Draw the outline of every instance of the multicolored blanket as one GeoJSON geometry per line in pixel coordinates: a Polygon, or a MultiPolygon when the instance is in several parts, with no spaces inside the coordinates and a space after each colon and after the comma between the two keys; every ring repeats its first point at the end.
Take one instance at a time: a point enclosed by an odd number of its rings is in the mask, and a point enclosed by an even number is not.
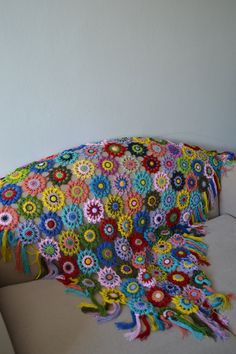
{"type": "Polygon", "coordinates": [[[207,258],[207,245],[203,242],[204,230],[203,223],[220,190],[220,177],[227,163],[234,159],[233,154],[208,151],[198,147],[150,138],[140,138],[132,137],[82,145],[19,168],[0,180],[0,241],[1,255],[4,261],[9,261],[15,256],[17,270],[29,273],[31,264],[37,263],[39,268],[38,277],[55,278],[66,286],[66,292],[84,297],[80,309],[94,315],[99,323],[118,318],[122,305],[128,306],[130,311],[130,322],[116,322],[117,329],[128,330],[124,336],[129,340],[147,338],[151,331],[161,331],[176,327],[185,335],[190,332],[198,339],[208,336],[217,339],[225,339],[230,331],[227,319],[220,312],[230,307],[230,296],[218,293],[201,267],[209,264],[207,258]]]}

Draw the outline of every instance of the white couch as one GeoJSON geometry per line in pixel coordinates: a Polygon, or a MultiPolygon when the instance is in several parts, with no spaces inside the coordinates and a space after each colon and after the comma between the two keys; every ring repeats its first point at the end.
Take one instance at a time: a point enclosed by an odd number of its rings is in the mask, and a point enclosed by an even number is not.
{"type": "MultiPolygon", "coordinates": [[[[15,272],[12,265],[0,265],[0,311],[4,320],[0,320],[0,354],[17,354],[119,354],[139,354],[143,353],[152,354],[156,353],[167,354],[236,354],[236,337],[231,336],[225,343],[221,342],[216,343],[211,339],[204,339],[201,343],[190,336],[182,340],[180,333],[174,330],[152,333],[148,340],[143,342],[137,341],[129,342],[123,337],[122,332],[117,330],[112,322],[99,325],[91,316],[82,314],[76,307],[80,299],[74,296],[65,294],[63,285],[53,280],[28,281],[32,278],[20,275],[15,272]]],[[[209,245],[209,259],[212,265],[204,270],[212,278],[215,288],[226,293],[236,293],[236,170],[230,172],[222,181],[222,190],[217,206],[211,214],[211,219],[207,223],[207,232],[206,241],[209,245]]],[[[236,331],[236,310],[228,313],[232,328],[236,331]]],[[[128,314],[124,311],[121,317],[125,318],[128,314]]]]}

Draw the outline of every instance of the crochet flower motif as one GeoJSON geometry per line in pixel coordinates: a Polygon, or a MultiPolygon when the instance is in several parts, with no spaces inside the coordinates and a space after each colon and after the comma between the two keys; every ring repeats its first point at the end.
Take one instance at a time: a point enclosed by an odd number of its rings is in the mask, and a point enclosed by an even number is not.
{"type": "Polygon", "coordinates": [[[96,223],[101,221],[101,220],[104,216],[104,212],[103,205],[99,199],[91,199],[93,200],[88,200],[84,205],[84,215],[87,219],[90,222],[95,224],[96,223]]]}
{"type": "Polygon", "coordinates": [[[118,230],[122,236],[127,238],[131,235],[133,228],[133,221],[130,215],[127,214],[123,214],[118,220],[117,224],[118,226],[118,230]]]}
{"type": "Polygon", "coordinates": [[[163,224],[165,220],[165,214],[164,210],[160,209],[157,209],[157,210],[151,213],[151,226],[155,227],[156,228],[163,224]]]}
{"type": "Polygon", "coordinates": [[[108,217],[115,218],[119,217],[122,214],[123,208],[124,207],[122,198],[118,195],[114,195],[110,194],[106,200],[105,203],[105,210],[108,216],[108,217]]]}
{"type": "Polygon", "coordinates": [[[70,256],[62,256],[59,261],[59,267],[61,271],[66,278],[74,278],[78,276],[80,272],[75,258],[70,256]]]}
{"type": "Polygon", "coordinates": [[[150,174],[145,171],[141,171],[136,173],[134,178],[133,181],[133,185],[135,190],[139,193],[143,195],[146,195],[152,187],[152,179],[150,175],[150,174]]]}
{"type": "Polygon", "coordinates": [[[167,189],[170,183],[170,182],[169,178],[167,174],[163,172],[158,172],[158,173],[154,175],[154,185],[155,189],[159,192],[162,192],[167,189]]]}
{"type": "Polygon", "coordinates": [[[83,159],[85,160],[79,160],[73,164],[72,169],[73,172],[75,176],[81,179],[87,179],[93,176],[93,175],[95,171],[95,167],[94,163],[89,160],[83,159]]]}
{"type": "Polygon", "coordinates": [[[134,253],[131,260],[132,264],[134,267],[135,268],[140,269],[144,269],[146,264],[146,253],[143,251],[138,252],[134,253]]]}
{"type": "Polygon", "coordinates": [[[176,144],[174,144],[170,143],[166,145],[167,150],[173,157],[177,158],[181,156],[182,154],[182,150],[180,146],[176,144]]]}
{"type": "Polygon", "coordinates": [[[123,170],[128,174],[134,173],[135,172],[139,169],[140,165],[139,161],[134,157],[132,156],[125,155],[124,157],[120,159],[120,164],[123,170]]]}
{"type": "Polygon", "coordinates": [[[118,161],[114,158],[110,157],[106,158],[107,157],[103,157],[99,162],[99,166],[102,172],[102,174],[109,175],[113,175],[117,172],[119,165],[118,161]]]}
{"type": "Polygon", "coordinates": [[[183,272],[180,272],[176,271],[171,273],[169,273],[167,279],[172,283],[181,286],[185,286],[189,283],[189,279],[188,275],[183,272]]]}
{"type": "Polygon", "coordinates": [[[20,223],[17,229],[17,233],[20,240],[24,245],[35,243],[39,240],[40,234],[39,228],[30,220],[27,220],[22,223],[20,223]]]}
{"type": "Polygon", "coordinates": [[[183,296],[189,300],[194,302],[195,304],[200,305],[205,301],[205,296],[204,292],[200,289],[196,287],[189,285],[188,285],[184,288],[183,292],[183,296]]]}
{"type": "Polygon", "coordinates": [[[104,148],[106,152],[110,155],[114,157],[121,157],[124,153],[126,149],[125,148],[125,147],[120,144],[112,142],[105,144],[104,148]]]}
{"type": "Polygon", "coordinates": [[[63,192],[57,187],[49,187],[45,189],[42,194],[42,201],[44,206],[50,211],[55,212],[61,209],[64,205],[65,200],[65,196],[63,192]]]}
{"type": "Polygon", "coordinates": [[[168,305],[171,301],[171,299],[172,299],[170,295],[162,289],[156,286],[149,290],[146,294],[147,299],[151,302],[153,306],[158,307],[164,307],[168,305]]]}
{"type": "Polygon", "coordinates": [[[146,207],[148,211],[153,211],[157,209],[159,205],[160,201],[160,194],[156,191],[151,191],[146,195],[145,200],[145,207],[146,207]]]}
{"type": "Polygon", "coordinates": [[[57,241],[51,238],[44,238],[46,239],[41,239],[39,243],[38,244],[39,251],[42,256],[48,261],[58,260],[60,257],[60,250],[57,241]]]}
{"type": "Polygon", "coordinates": [[[41,217],[39,227],[40,229],[46,236],[51,237],[58,235],[61,232],[62,228],[62,222],[61,218],[57,214],[52,212],[50,212],[43,214],[41,217]]]}
{"type": "Polygon", "coordinates": [[[186,176],[186,187],[189,192],[192,192],[197,190],[197,186],[198,180],[196,176],[192,173],[191,173],[186,176]]]}
{"type": "Polygon", "coordinates": [[[183,190],[177,193],[177,195],[176,204],[179,209],[182,210],[188,207],[190,199],[190,195],[188,191],[187,190],[183,190]]]}
{"type": "Polygon", "coordinates": [[[81,242],[85,247],[90,248],[96,247],[99,241],[99,232],[97,227],[93,224],[85,224],[81,227],[79,236],[81,242]]]}
{"type": "Polygon", "coordinates": [[[90,275],[97,272],[99,268],[98,258],[97,257],[93,251],[86,249],[85,250],[81,250],[78,254],[77,261],[79,268],[84,274],[90,275]]]}
{"type": "Polygon", "coordinates": [[[147,241],[143,238],[142,234],[136,233],[134,233],[129,240],[130,245],[131,247],[134,252],[138,252],[144,250],[148,245],[147,241]]]}
{"type": "Polygon", "coordinates": [[[147,229],[146,229],[144,233],[144,237],[145,239],[148,243],[151,248],[157,241],[157,235],[156,228],[152,227],[151,227],[147,229]]]}
{"type": "Polygon", "coordinates": [[[52,160],[47,160],[43,161],[36,162],[30,167],[30,171],[33,172],[42,174],[43,173],[47,172],[53,167],[54,163],[54,161],[52,160]]]}
{"type": "Polygon", "coordinates": [[[24,191],[32,196],[35,196],[43,191],[46,185],[46,180],[41,174],[33,173],[26,178],[22,184],[22,187],[23,191],[24,191]]]}
{"type": "Polygon", "coordinates": [[[100,230],[100,236],[107,241],[112,242],[116,237],[118,233],[118,231],[117,224],[115,220],[111,218],[106,218],[101,220],[99,228],[100,230]]]}
{"type": "Polygon", "coordinates": [[[49,174],[49,180],[53,183],[60,186],[60,185],[67,184],[70,180],[72,175],[71,171],[64,166],[60,166],[62,167],[57,167],[51,170],[49,174]]]}
{"type": "Polygon", "coordinates": [[[162,160],[161,163],[162,168],[164,172],[168,174],[173,172],[175,170],[176,164],[174,157],[173,157],[169,155],[165,155],[162,160]]]}
{"type": "Polygon", "coordinates": [[[170,188],[169,188],[163,192],[161,196],[161,205],[162,209],[166,211],[174,207],[176,203],[176,195],[175,191],[174,191],[170,188]]]}
{"type": "Polygon", "coordinates": [[[89,195],[89,188],[87,184],[81,179],[77,179],[76,181],[70,181],[67,186],[66,195],[73,203],[82,203],[86,201],[89,195]]]}
{"type": "Polygon", "coordinates": [[[99,263],[104,266],[111,267],[115,265],[116,263],[116,255],[114,247],[112,243],[108,242],[104,242],[99,245],[96,250],[97,256],[99,260],[99,263]]]}
{"type": "Polygon", "coordinates": [[[127,279],[123,280],[120,286],[120,290],[124,293],[126,297],[130,297],[136,299],[141,298],[144,294],[144,287],[140,284],[138,282],[135,278],[125,278],[127,279]]]}
{"type": "Polygon", "coordinates": [[[146,155],[143,160],[142,163],[142,164],[147,172],[152,173],[157,173],[160,167],[160,163],[158,159],[154,156],[152,156],[146,155]]]}
{"type": "Polygon", "coordinates": [[[148,212],[146,211],[141,211],[137,213],[134,218],[134,226],[137,232],[142,233],[149,227],[150,221],[150,217],[148,212]]]}
{"type": "Polygon", "coordinates": [[[102,288],[101,292],[100,290],[100,295],[101,295],[105,303],[111,304],[115,302],[117,303],[124,304],[126,303],[126,299],[124,295],[120,290],[116,289],[106,288],[102,288]]]}
{"type": "Polygon", "coordinates": [[[177,295],[172,298],[172,302],[175,306],[177,310],[178,310],[182,313],[188,315],[194,313],[196,313],[198,310],[198,306],[192,301],[183,297],[182,295],[177,295]]]}
{"type": "Polygon", "coordinates": [[[145,269],[140,269],[138,274],[138,278],[137,278],[140,284],[147,288],[151,288],[155,286],[156,282],[156,279],[152,277],[152,275],[145,269]]]}
{"type": "Polygon", "coordinates": [[[128,144],[128,152],[129,150],[131,154],[137,157],[141,156],[145,156],[147,151],[147,147],[146,149],[145,145],[135,142],[131,142],[133,143],[128,144]]]}
{"type": "Polygon", "coordinates": [[[141,299],[130,299],[127,304],[133,312],[138,314],[141,315],[149,315],[147,314],[153,313],[153,307],[151,303],[143,300],[141,299]]]}
{"type": "Polygon", "coordinates": [[[75,204],[71,204],[64,207],[62,211],[62,216],[61,214],[62,221],[65,226],[70,229],[74,229],[77,228],[82,224],[83,214],[82,210],[76,205],[75,204]]]}
{"type": "Polygon", "coordinates": [[[59,245],[62,252],[66,255],[72,256],[73,255],[77,254],[80,249],[80,246],[78,236],[71,230],[67,230],[69,231],[63,231],[59,236],[59,245]]]}
{"type": "Polygon", "coordinates": [[[59,154],[58,154],[55,160],[57,163],[63,166],[67,166],[74,163],[77,159],[78,158],[78,154],[76,152],[68,150],[66,150],[59,154]]]}
{"type": "Polygon", "coordinates": [[[21,182],[26,178],[29,173],[29,169],[27,168],[21,168],[16,170],[10,174],[7,175],[4,179],[6,183],[12,184],[21,182]]]}
{"type": "Polygon", "coordinates": [[[6,184],[8,185],[4,185],[0,190],[0,202],[4,205],[10,205],[16,203],[19,199],[20,197],[22,192],[21,187],[14,184],[6,184]]]}
{"type": "Polygon", "coordinates": [[[142,211],[141,210],[143,206],[143,200],[142,196],[138,193],[134,192],[130,192],[126,197],[125,203],[125,207],[130,215],[133,215],[140,211],[142,211]]]}
{"type": "Polygon", "coordinates": [[[183,174],[183,173],[176,171],[175,171],[172,176],[171,181],[172,188],[177,191],[178,191],[182,190],[185,184],[185,178],[183,174]]]}
{"type": "Polygon", "coordinates": [[[197,176],[201,176],[203,174],[204,170],[204,165],[203,161],[202,161],[198,159],[194,159],[191,164],[192,169],[193,173],[197,176]]]}
{"type": "Polygon", "coordinates": [[[98,274],[98,280],[102,286],[106,287],[107,288],[112,288],[112,289],[119,286],[121,282],[121,280],[118,274],[110,267],[104,267],[99,270],[97,274],[98,274]]]}
{"type": "Polygon", "coordinates": [[[90,189],[93,194],[94,194],[95,198],[102,198],[107,196],[110,192],[111,187],[109,179],[106,176],[102,175],[97,175],[92,178],[90,185],[90,189]]]}
{"type": "Polygon", "coordinates": [[[127,239],[125,238],[121,238],[117,237],[115,240],[115,250],[119,258],[126,261],[130,260],[133,254],[133,252],[127,239]]]}
{"type": "Polygon", "coordinates": [[[178,265],[178,261],[173,257],[172,258],[171,254],[163,254],[158,256],[158,264],[162,270],[163,270],[168,273],[172,272],[176,269],[178,265]]]}
{"type": "Polygon", "coordinates": [[[93,145],[88,145],[90,146],[85,146],[81,151],[82,155],[85,156],[86,159],[94,159],[98,158],[101,152],[101,148],[97,146],[93,145]]]}
{"type": "Polygon", "coordinates": [[[20,199],[18,203],[18,210],[19,214],[23,216],[27,219],[33,219],[41,215],[43,208],[43,206],[41,200],[40,200],[35,197],[31,196],[26,196],[28,197],[22,198],[20,199]]]}
{"type": "Polygon", "coordinates": [[[117,194],[122,196],[123,195],[130,191],[131,185],[131,184],[129,176],[127,174],[123,173],[124,174],[116,174],[112,182],[112,187],[117,194]]]}
{"type": "Polygon", "coordinates": [[[148,149],[152,155],[158,158],[159,158],[165,155],[166,151],[166,147],[165,146],[158,143],[154,141],[151,141],[149,145],[148,144],[148,149]]]}
{"type": "Polygon", "coordinates": [[[169,210],[166,215],[166,222],[167,226],[171,228],[172,227],[178,224],[180,217],[180,210],[177,208],[173,208],[169,210]]]}
{"type": "Polygon", "coordinates": [[[155,253],[161,254],[165,254],[170,252],[172,248],[172,244],[169,242],[163,240],[159,240],[153,247],[154,248],[152,248],[155,253]]]}

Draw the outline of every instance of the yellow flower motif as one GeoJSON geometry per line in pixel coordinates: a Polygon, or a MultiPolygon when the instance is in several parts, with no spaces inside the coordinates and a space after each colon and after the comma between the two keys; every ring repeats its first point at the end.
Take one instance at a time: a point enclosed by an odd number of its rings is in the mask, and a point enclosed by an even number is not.
{"type": "Polygon", "coordinates": [[[1,179],[0,182],[0,188],[2,188],[3,187],[5,183],[4,179],[1,179]]]}
{"type": "Polygon", "coordinates": [[[133,142],[136,142],[142,144],[149,144],[151,141],[151,139],[147,137],[146,138],[144,137],[134,137],[132,138],[133,142]]]}
{"type": "Polygon", "coordinates": [[[118,217],[122,214],[123,208],[124,207],[122,198],[118,195],[109,195],[105,202],[105,210],[108,216],[113,218],[117,218],[118,217]]]}
{"type": "Polygon", "coordinates": [[[185,298],[181,295],[177,295],[172,298],[172,303],[175,305],[176,309],[180,311],[181,313],[186,314],[188,315],[192,313],[196,313],[198,310],[198,306],[194,304],[194,302],[186,298],[185,298]]]}
{"type": "Polygon", "coordinates": [[[65,196],[64,194],[59,188],[55,187],[49,187],[45,189],[42,194],[42,201],[44,206],[49,210],[55,212],[61,209],[64,205],[65,200],[65,196]]]}
{"type": "Polygon", "coordinates": [[[95,170],[95,165],[89,160],[83,159],[85,160],[80,160],[73,164],[72,168],[73,174],[82,179],[87,179],[91,177],[94,174],[95,170]]]}
{"type": "Polygon", "coordinates": [[[66,231],[63,231],[59,236],[59,246],[62,252],[66,255],[72,256],[73,255],[78,253],[80,249],[80,246],[78,237],[75,233],[74,231],[70,230],[66,231]]]}
{"type": "Polygon", "coordinates": [[[131,235],[133,228],[133,221],[130,215],[126,214],[123,214],[118,220],[117,224],[118,226],[118,230],[122,236],[126,237],[127,238],[131,235]]]}
{"type": "Polygon", "coordinates": [[[209,153],[205,150],[199,150],[197,153],[198,158],[202,159],[200,160],[207,161],[208,159],[209,153]]]}
{"type": "Polygon", "coordinates": [[[126,303],[126,298],[124,294],[119,290],[118,289],[114,289],[102,288],[101,292],[100,290],[100,295],[101,295],[105,303],[107,303],[111,304],[115,302],[117,303],[124,304],[126,303]]]}
{"type": "Polygon", "coordinates": [[[167,273],[158,266],[150,265],[147,268],[147,270],[152,276],[153,277],[158,281],[163,281],[167,279],[167,273]]]}
{"type": "Polygon", "coordinates": [[[187,146],[183,145],[182,148],[182,150],[184,157],[188,157],[190,160],[191,158],[191,160],[196,158],[196,154],[195,150],[187,146]]]}
{"type": "Polygon", "coordinates": [[[152,249],[155,253],[162,254],[168,253],[170,252],[172,248],[172,244],[169,242],[160,240],[160,241],[157,242],[152,248],[152,249]]]}
{"type": "Polygon", "coordinates": [[[185,209],[189,204],[190,198],[190,194],[187,190],[183,190],[177,193],[177,198],[176,203],[178,207],[180,210],[185,209]]]}

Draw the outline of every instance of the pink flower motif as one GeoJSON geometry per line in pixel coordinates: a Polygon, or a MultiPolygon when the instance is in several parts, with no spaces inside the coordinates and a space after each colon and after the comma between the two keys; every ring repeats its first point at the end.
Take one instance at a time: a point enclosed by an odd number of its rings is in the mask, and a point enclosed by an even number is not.
{"type": "Polygon", "coordinates": [[[46,180],[41,174],[33,173],[27,177],[24,181],[22,185],[22,189],[27,193],[33,196],[35,196],[43,191],[46,185],[46,180]]]}
{"type": "Polygon", "coordinates": [[[121,279],[119,275],[110,267],[104,267],[103,269],[101,268],[97,274],[98,274],[98,280],[102,286],[106,287],[107,288],[114,288],[120,285],[121,281],[121,279]]]}
{"type": "Polygon", "coordinates": [[[157,191],[161,192],[165,191],[168,187],[170,183],[170,180],[167,174],[159,171],[154,177],[154,186],[157,191]]]}
{"type": "Polygon", "coordinates": [[[11,207],[7,206],[2,206],[4,207],[0,208],[0,231],[5,230],[9,230],[13,229],[17,226],[19,219],[19,217],[16,211],[16,210],[11,207]]]}
{"type": "Polygon", "coordinates": [[[150,288],[154,287],[156,284],[156,279],[152,277],[152,275],[145,269],[140,269],[138,275],[138,282],[145,287],[150,288]]]}
{"type": "Polygon", "coordinates": [[[101,221],[101,220],[104,216],[104,210],[103,205],[100,201],[99,199],[93,199],[87,201],[84,206],[84,215],[88,220],[90,222],[95,224],[96,223],[101,221]]]}
{"type": "Polygon", "coordinates": [[[185,240],[183,236],[179,234],[175,233],[169,240],[171,243],[173,245],[177,247],[182,246],[185,244],[185,240]]]}
{"type": "Polygon", "coordinates": [[[39,251],[42,256],[48,261],[58,260],[60,257],[60,251],[58,243],[52,238],[44,238],[46,239],[41,239],[41,240],[38,244],[39,251]]]}
{"type": "Polygon", "coordinates": [[[117,171],[119,167],[119,164],[115,158],[107,157],[103,157],[99,162],[99,166],[103,174],[108,175],[114,175],[117,171]]]}

